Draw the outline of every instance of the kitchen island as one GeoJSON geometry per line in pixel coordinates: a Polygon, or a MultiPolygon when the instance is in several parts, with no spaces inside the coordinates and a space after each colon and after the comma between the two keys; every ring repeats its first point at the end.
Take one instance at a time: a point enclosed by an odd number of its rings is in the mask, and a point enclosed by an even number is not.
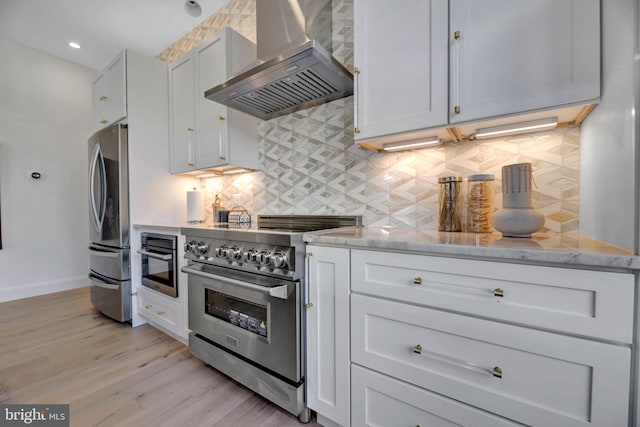
{"type": "Polygon", "coordinates": [[[640,266],[640,258],[626,250],[575,234],[537,233],[530,239],[503,238],[500,233],[454,233],[390,227],[363,227],[305,234],[309,264],[307,302],[308,403],[322,425],[390,425],[401,421],[408,425],[522,425],[633,425],[635,419],[634,388],[636,327],[634,323],[636,274],[640,266]]]}

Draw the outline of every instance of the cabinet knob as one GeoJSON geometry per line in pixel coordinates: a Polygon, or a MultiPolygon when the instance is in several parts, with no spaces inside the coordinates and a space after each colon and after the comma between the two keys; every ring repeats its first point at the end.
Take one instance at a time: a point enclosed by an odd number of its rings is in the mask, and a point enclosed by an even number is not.
{"type": "Polygon", "coordinates": [[[151,305],[147,305],[146,304],[145,309],[149,309],[153,306],[151,305]]]}
{"type": "Polygon", "coordinates": [[[460,114],[460,106],[454,106],[454,113],[456,114],[460,114]]]}
{"type": "Polygon", "coordinates": [[[101,101],[105,101],[108,100],[108,96],[103,96],[105,95],[101,96],[100,96],[99,100],[101,101]]]}
{"type": "Polygon", "coordinates": [[[157,315],[161,316],[165,314],[165,312],[163,311],[159,311],[158,310],[157,315]]]}
{"type": "Polygon", "coordinates": [[[360,131],[359,127],[355,127],[354,129],[354,133],[360,133],[360,131]]]}
{"type": "Polygon", "coordinates": [[[307,310],[313,307],[313,304],[312,303],[308,303],[304,305],[306,306],[305,307],[307,310]]]}
{"type": "Polygon", "coordinates": [[[422,278],[420,277],[415,277],[413,280],[413,284],[417,285],[421,285],[422,283],[422,278]]]}
{"type": "Polygon", "coordinates": [[[189,132],[193,132],[193,128],[187,128],[188,133],[189,132]]]}
{"type": "Polygon", "coordinates": [[[360,70],[359,67],[354,67],[354,74],[360,74],[360,70]]]}
{"type": "Polygon", "coordinates": [[[109,121],[105,119],[103,119],[99,122],[102,124],[106,124],[110,122],[109,121]]]}
{"type": "Polygon", "coordinates": [[[494,296],[497,297],[504,297],[504,290],[500,288],[496,288],[495,290],[494,288],[494,296]]]}
{"type": "Polygon", "coordinates": [[[223,156],[219,156],[219,160],[223,160],[223,161],[227,159],[223,156]]]}
{"type": "Polygon", "coordinates": [[[218,120],[223,121],[225,120],[225,117],[221,115],[219,115],[218,118],[218,120]]]}
{"type": "Polygon", "coordinates": [[[422,346],[419,344],[413,347],[413,352],[417,354],[421,354],[422,352],[422,346]]]}
{"type": "Polygon", "coordinates": [[[461,34],[461,32],[459,31],[455,31],[454,34],[454,39],[458,40],[460,38],[461,34]]]}
{"type": "Polygon", "coordinates": [[[492,375],[497,378],[501,379],[503,375],[502,369],[498,366],[495,366],[492,371],[492,375]]]}
{"type": "Polygon", "coordinates": [[[195,164],[190,162],[188,162],[187,165],[190,166],[195,166],[195,164]]]}

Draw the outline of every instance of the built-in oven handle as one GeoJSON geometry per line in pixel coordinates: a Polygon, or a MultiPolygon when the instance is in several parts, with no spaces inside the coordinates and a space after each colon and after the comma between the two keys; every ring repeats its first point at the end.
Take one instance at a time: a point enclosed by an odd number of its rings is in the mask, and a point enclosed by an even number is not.
{"type": "Polygon", "coordinates": [[[170,254],[160,254],[143,250],[137,250],[137,253],[153,258],[167,261],[172,259],[174,255],[170,254]]]}
{"type": "Polygon", "coordinates": [[[120,286],[119,285],[111,284],[102,280],[91,274],[88,275],[88,276],[92,284],[92,285],[103,288],[111,290],[119,290],[120,286]]]}
{"type": "Polygon", "coordinates": [[[119,257],[119,252],[104,250],[97,249],[94,247],[89,247],[89,253],[92,255],[104,257],[108,257],[115,258],[119,257]]]}
{"type": "Polygon", "coordinates": [[[184,273],[191,274],[202,277],[234,285],[248,289],[255,290],[263,293],[267,293],[271,296],[277,298],[284,299],[284,300],[288,299],[288,289],[290,285],[284,285],[272,287],[266,287],[257,285],[242,281],[208,273],[186,266],[180,269],[184,273]]]}

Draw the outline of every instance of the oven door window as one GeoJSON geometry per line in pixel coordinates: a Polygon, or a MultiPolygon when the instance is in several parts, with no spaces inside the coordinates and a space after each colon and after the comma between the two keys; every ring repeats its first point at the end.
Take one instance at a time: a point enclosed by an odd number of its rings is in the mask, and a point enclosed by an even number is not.
{"type": "Polygon", "coordinates": [[[148,254],[142,256],[142,281],[143,285],[155,288],[161,290],[163,288],[175,290],[176,284],[176,275],[174,269],[174,260],[171,252],[160,249],[153,249],[145,248],[148,254]]]}
{"type": "Polygon", "coordinates": [[[222,293],[211,289],[205,289],[205,312],[210,315],[261,336],[267,338],[267,307],[222,293]]]}

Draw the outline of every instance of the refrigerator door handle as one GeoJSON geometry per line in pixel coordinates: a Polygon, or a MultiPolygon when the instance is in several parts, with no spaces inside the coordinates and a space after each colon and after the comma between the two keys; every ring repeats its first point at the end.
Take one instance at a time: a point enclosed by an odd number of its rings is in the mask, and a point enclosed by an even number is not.
{"type": "Polygon", "coordinates": [[[90,178],[90,193],[91,211],[98,231],[102,230],[102,227],[106,210],[106,197],[104,196],[106,193],[106,169],[104,163],[104,159],[98,142],[95,146],[91,161],[90,178]],[[94,186],[94,182],[96,177],[96,173],[100,173],[100,201],[96,203],[96,194],[94,186]]]}
{"type": "Polygon", "coordinates": [[[119,290],[120,286],[119,285],[111,284],[103,280],[92,274],[89,274],[88,276],[92,284],[92,285],[103,288],[111,290],[119,290]]]}

